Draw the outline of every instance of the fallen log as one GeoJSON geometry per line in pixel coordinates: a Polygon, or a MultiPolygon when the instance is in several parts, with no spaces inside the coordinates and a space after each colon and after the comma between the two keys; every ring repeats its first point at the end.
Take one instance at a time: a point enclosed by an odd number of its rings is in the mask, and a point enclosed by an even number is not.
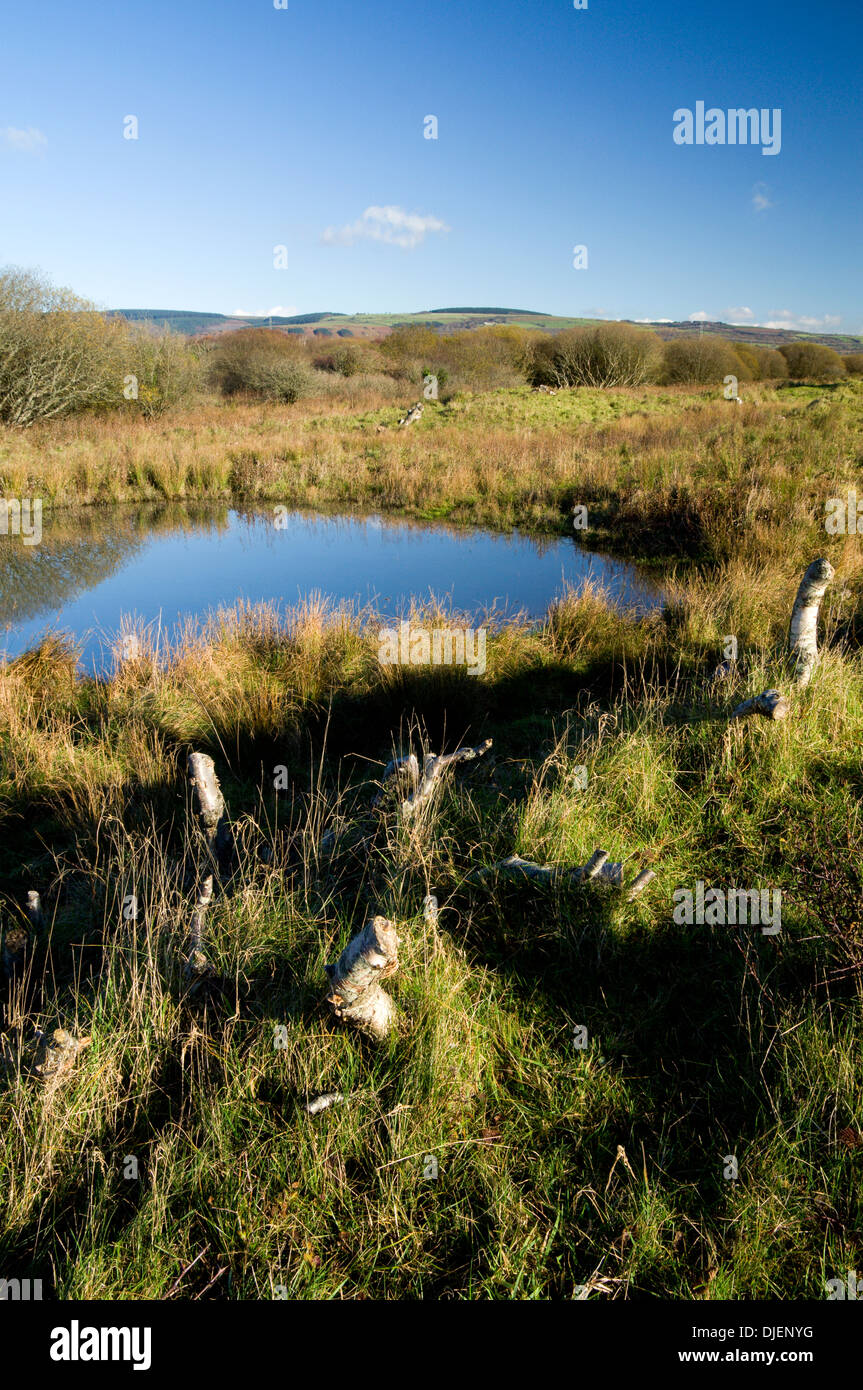
{"type": "Polygon", "coordinates": [[[402,813],[406,819],[411,817],[429,801],[443,772],[454,765],[474,760],[484,755],[492,746],[493,741],[490,737],[480,745],[473,747],[463,747],[449,754],[427,755],[424,760],[422,781],[413,795],[402,803],[402,813]]]}
{"type": "Polygon", "coordinates": [[[334,964],[325,966],[330,985],[327,1000],[337,1017],[378,1039],[386,1038],[396,1015],[395,1004],[381,987],[381,981],[393,975],[398,967],[398,938],[394,924],[382,916],[374,916],[348,944],[334,964]]]}
{"type": "MultiPolygon", "coordinates": [[[[537,882],[547,886],[578,883],[598,880],[620,889],[624,887],[622,862],[610,862],[605,851],[596,849],[584,866],[540,865],[516,855],[511,856],[491,866],[475,870],[468,877],[468,881],[484,881],[491,877],[503,877],[516,880],[537,882]]],[[[653,870],[643,869],[627,887],[627,900],[631,901],[640,894],[655,876],[653,870]]]]}

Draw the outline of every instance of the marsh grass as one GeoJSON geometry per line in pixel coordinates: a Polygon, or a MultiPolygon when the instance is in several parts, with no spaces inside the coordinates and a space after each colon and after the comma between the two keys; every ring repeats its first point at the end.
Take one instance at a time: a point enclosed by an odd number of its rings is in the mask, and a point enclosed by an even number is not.
{"type": "MultiPolygon", "coordinates": [[[[71,1078],[54,1088],[21,1072],[0,1088],[1,1268],[73,1298],[455,1298],[822,1297],[824,1279],[862,1264],[861,1167],[861,1088],[859,967],[850,969],[841,867],[859,857],[863,671],[849,616],[859,572],[848,549],[825,617],[824,658],[787,724],[726,723],[732,702],[777,680],[799,543],[792,539],[775,568],[746,554],[672,580],[666,613],[644,618],[615,610],[598,589],[564,595],[539,626],[518,620],[491,629],[486,673],[380,666],[374,615],[312,599],[297,610],[241,606],[189,627],[173,645],[141,628],[135,657],[98,682],[77,673],[74,649],[58,637],[0,668],[0,858],[7,928],[31,886],[42,892],[47,929],[5,1005],[6,1020],[92,1036],[71,1078]],[[182,947],[191,906],[181,869],[195,855],[183,769],[191,744],[214,755],[243,852],[210,911],[207,942],[220,987],[196,1003],[181,977],[182,947]],[[339,1028],[323,1006],[324,965],[375,910],[398,922],[402,969],[390,984],[401,1022],[381,1048],[339,1028]],[[652,886],[631,905],[603,888],[472,884],[470,870],[516,851],[540,862],[583,863],[595,846],[655,869],[652,886]],[[449,779],[417,822],[403,823],[391,797],[372,810],[382,768],[393,752],[439,750],[490,736],[494,753],[449,779]],[[672,893],[700,878],[709,884],[782,888],[783,932],[675,925],[672,893]],[[740,666],[727,690],[710,683],[722,632],[740,633],[740,666]],[[302,1108],[308,1096],[336,1089],[349,1099],[312,1119],[302,1108]],[[440,900],[439,922],[425,921],[421,903],[430,891],[440,900]],[[825,913],[816,887],[826,873],[836,888],[825,913]],[[739,1179],[722,1178],[727,1155],[737,1156],[739,1179]],[[275,767],[288,768],[288,790],[275,791],[275,767]]],[[[410,620],[451,625],[455,614],[417,607],[410,620]]]]}

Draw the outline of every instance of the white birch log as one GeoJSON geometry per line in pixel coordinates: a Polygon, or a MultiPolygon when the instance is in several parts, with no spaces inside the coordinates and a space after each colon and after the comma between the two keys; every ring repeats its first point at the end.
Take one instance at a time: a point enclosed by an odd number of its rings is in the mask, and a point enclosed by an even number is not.
{"type": "Polygon", "coordinates": [[[228,868],[232,847],[232,837],[228,823],[226,805],[215,770],[213,759],[205,754],[192,751],[188,758],[188,773],[196,804],[199,822],[209,853],[222,873],[228,868]]]}
{"type": "Polygon", "coordinates": [[[826,591],[836,572],[828,560],[821,558],[812,562],[802,578],[795,600],[791,616],[789,638],[789,652],[795,659],[795,684],[802,689],[809,683],[818,658],[817,627],[820,605],[826,591]]]}
{"type": "Polygon", "coordinates": [[[449,754],[429,755],[424,759],[423,778],[421,784],[412,797],[402,803],[402,812],[405,818],[409,818],[425,805],[432,795],[439,779],[445,770],[457,764],[474,760],[484,755],[493,746],[490,738],[480,745],[473,747],[463,747],[449,754]]]}
{"type": "Polygon", "coordinates": [[[790,704],[786,697],[777,689],[768,689],[760,694],[745,700],[732,711],[729,718],[734,719],[746,717],[755,714],[761,714],[773,721],[784,719],[790,711],[790,704]]]}
{"type": "Polygon", "coordinates": [[[327,999],[337,1017],[352,1024],[373,1037],[383,1040],[390,1031],[396,1012],[394,1003],[381,987],[381,981],[394,974],[398,967],[398,938],[394,924],[381,916],[376,916],[350,941],[336,962],[325,967],[330,983],[327,999]]]}

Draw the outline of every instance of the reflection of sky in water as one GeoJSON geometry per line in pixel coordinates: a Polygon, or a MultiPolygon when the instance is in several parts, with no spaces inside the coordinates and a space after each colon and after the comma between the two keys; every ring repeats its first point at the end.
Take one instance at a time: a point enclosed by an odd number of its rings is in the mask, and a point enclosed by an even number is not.
{"type": "MultiPolygon", "coordinates": [[[[193,526],[185,515],[182,529],[148,532],[133,525],[135,512],[128,511],[111,526],[112,513],[103,514],[100,531],[88,520],[86,545],[95,557],[103,546],[108,561],[82,574],[77,566],[82,546],[65,516],[53,542],[51,517],[45,517],[45,545],[53,548],[39,605],[16,603],[14,593],[5,592],[4,612],[27,611],[0,636],[0,648],[12,656],[32,645],[48,626],[83,639],[84,665],[102,664],[105,654],[105,634],[116,634],[123,614],[160,622],[167,635],[181,620],[242,599],[252,602],[277,600],[288,606],[315,592],[374,606],[385,615],[398,614],[414,598],[441,597],[458,610],[477,614],[488,608],[540,616],[567,582],[577,587],[588,577],[603,584],[618,601],[652,607],[658,594],[631,566],[583,551],[569,538],[533,538],[378,517],[334,516],[288,512],[275,524],[273,510],[255,515],[219,511],[208,521],[206,511],[196,506],[193,526]],[[129,544],[117,546],[114,536],[119,528],[135,536],[129,544]],[[69,557],[65,583],[59,583],[65,555],[69,557]]],[[[28,548],[28,560],[4,556],[4,546],[22,546],[19,537],[0,537],[0,585],[26,585],[26,567],[39,547],[28,548]]]]}

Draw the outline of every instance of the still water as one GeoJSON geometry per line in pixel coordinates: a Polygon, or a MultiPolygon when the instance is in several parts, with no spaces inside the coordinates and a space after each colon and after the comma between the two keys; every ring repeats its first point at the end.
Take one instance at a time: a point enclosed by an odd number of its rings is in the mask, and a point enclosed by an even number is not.
{"type": "Polygon", "coordinates": [[[14,656],[33,646],[47,630],[70,633],[80,647],[84,669],[99,671],[111,666],[110,647],[125,615],[156,626],[167,640],[183,622],[242,600],[292,605],[313,593],[372,606],[384,616],[397,616],[413,599],[439,598],[458,611],[477,616],[492,611],[540,616],[567,584],[579,588],[588,578],[602,585],[616,603],[645,610],[662,602],[659,590],[633,566],[585,551],[571,538],[504,535],[479,529],[358,514],[335,515],[267,509],[244,511],[211,504],[173,504],[50,512],[44,514],[40,544],[25,545],[22,536],[0,534],[0,655],[14,656]]]}

